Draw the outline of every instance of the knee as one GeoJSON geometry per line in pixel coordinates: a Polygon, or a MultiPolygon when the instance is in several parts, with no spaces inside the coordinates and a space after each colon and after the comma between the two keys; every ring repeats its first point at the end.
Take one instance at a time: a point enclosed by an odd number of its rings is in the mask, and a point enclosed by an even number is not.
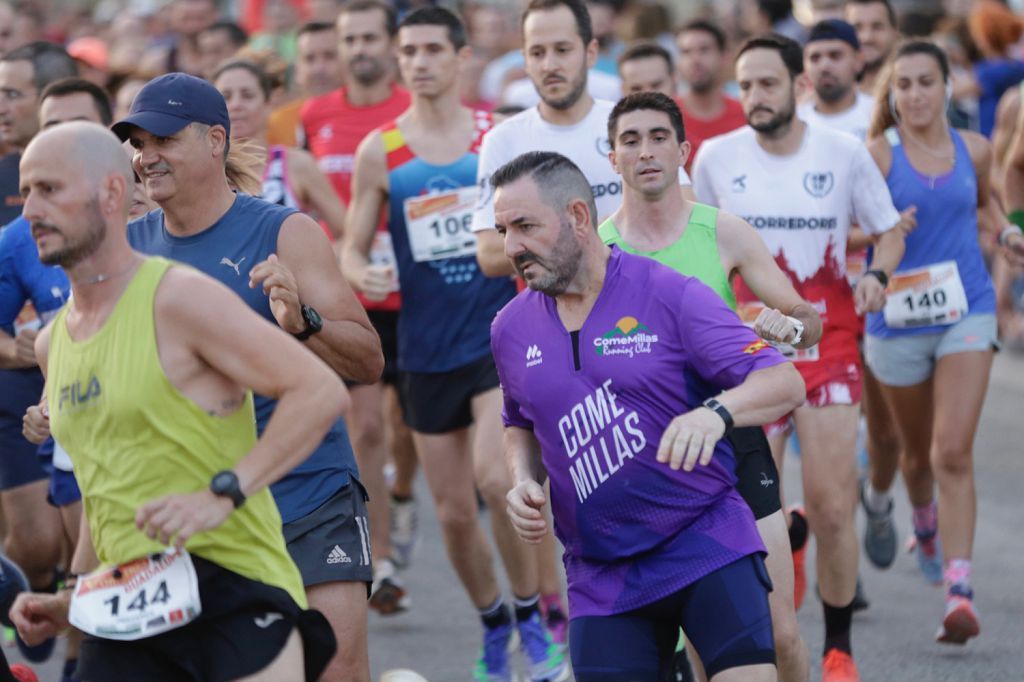
{"type": "Polygon", "coordinates": [[[437,516],[439,522],[447,534],[452,534],[462,537],[469,537],[472,529],[477,523],[477,517],[478,511],[475,505],[466,501],[456,500],[444,500],[437,503],[437,516]]]}
{"type": "Polygon", "coordinates": [[[773,635],[777,656],[780,661],[792,660],[798,657],[800,650],[803,646],[803,643],[796,618],[776,619],[773,623],[773,635]]]}
{"type": "Polygon", "coordinates": [[[31,571],[38,569],[52,569],[59,559],[61,551],[59,535],[54,533],[38,533],[29,528],[13,526],[8,528],[8,533],[4,541],[4,551],[7,556],[24,570],[31,571]]]}
{"type": "Polygon", "coordinates": [[[809,499],[806,504],[806,514],[808,522],[815,536],[821,539],[836,537],[853,525],[853,504],[847,502],[845,495],[823,495],[813,499],[809,499]]]}
{"type": "Polygon", "coordinates": [[[962,447],[955,443],[946,441],[932,447],[931,457],[936,475],[953,478],[962,478],[970,475],[973,469],[971,451],[969,447],[962,447]]]}

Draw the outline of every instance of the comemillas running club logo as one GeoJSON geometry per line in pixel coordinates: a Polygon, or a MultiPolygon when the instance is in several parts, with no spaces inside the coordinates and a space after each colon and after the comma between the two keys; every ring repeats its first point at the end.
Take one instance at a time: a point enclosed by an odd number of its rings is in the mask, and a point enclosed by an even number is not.
{"type": "Polygon", "coordinates": [[[657,334],[651,333],[650,329],[632,316],[626,316],[619,319],[613,328],[602,336],[596,337],[593,341],[597,354],[602,356],[621,355],[632,357],[637,354],[648,354],[652,352],[652,348],[659,340],[657,334]]]}

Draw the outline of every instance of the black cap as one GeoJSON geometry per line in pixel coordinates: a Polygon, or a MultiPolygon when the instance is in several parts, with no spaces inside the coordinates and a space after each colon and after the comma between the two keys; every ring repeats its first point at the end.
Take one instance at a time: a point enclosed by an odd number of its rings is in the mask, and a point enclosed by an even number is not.
{"type": "Polygon", "coordinates": [[[840,40],[849,44],[856,50],[860,50],[860,44],[857,36],[856,31],[852,25],[840,19],[827,19],[817,23],[812,27],[808,38],[806,44],[823,40],[840,40]]]}
{"type": "Polygon", "coordinates": [[[156,136],[165,137],[173,135],[191,123],[223,126],[230,137],[230,123],[225,100],[219,91],[207,81],[184,73],[176,72],[155,78],[145,85],[133,102],[128,116],[112,126],[112,130],[122,141],[128,138],[130,126],[136,126],[156,136]]]}

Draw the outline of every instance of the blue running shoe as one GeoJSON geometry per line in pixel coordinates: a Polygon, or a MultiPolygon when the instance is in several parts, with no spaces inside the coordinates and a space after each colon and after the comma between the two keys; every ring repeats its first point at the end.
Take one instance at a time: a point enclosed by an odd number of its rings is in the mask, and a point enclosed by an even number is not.
{"type": "Polygon", "coordinates": [[[9,612],[18,594],[27,591],[31,591],[27,578],[18,566],[4,556],[0,555],[0,623],[7,627],[14,627],[9,617],[9,612]]]}
{"type": "Polygon", "coordinates": [[[915,538],[914,549],[919,567],[928,582],[933,585],[943,585],[943,563],[941,543],[936,531],[928,533],[920,533],[915,530],[915,538]]]}
{"type": "Polygon", "coordinates": [[[528,660],[528,667],[531,682],[562,682],[569,678],[569,667],[561,647],[554,641],[543,622],[538,610],[527,620],[518,622],[517,626],[521,640],[521,648],[528,660]]]}
{"type": "Polygon", "coordinates": [[[509,664],[509,647],[514,634],[513,625],[510,623],[493,628],[485,628],[483,645],[480,657],[474,670],[474,679],[478,682],[512,682],[512,676],[509,664]]]}

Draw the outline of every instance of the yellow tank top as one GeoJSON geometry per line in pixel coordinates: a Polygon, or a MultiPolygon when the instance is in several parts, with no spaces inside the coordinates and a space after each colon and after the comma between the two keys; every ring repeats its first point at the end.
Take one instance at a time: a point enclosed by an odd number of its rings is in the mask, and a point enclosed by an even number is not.
{"type": "MultiPolygon", "coordinates": [[[[157,286],[172,263],[162,258],[148,258],[140,267],[101,329],[89,339],[76,342],[69,337],[66,324],[67,305],[53,322],[48,359],[48,394],[52,434],[70,454],[83,496],[84,509],[98,558],[105,565],[124,563],[164,548],[135,528],[135,511],[144,503],[169,494],[195,492],[206,488],[215,472],[231,468],[250,451],[257,439],[252,394],[248,392],[243,405],[228,417],[214,417],[177,391],[165,375],[158,356],[153,310],[157,286]]],[[[187,551],[250,579],[287,590],[300,606],[307,607],[300,575],[286,550],[279,513],[268,488],[252,496],[218,528],[194,536],[186,544],[187,551]]]]}

